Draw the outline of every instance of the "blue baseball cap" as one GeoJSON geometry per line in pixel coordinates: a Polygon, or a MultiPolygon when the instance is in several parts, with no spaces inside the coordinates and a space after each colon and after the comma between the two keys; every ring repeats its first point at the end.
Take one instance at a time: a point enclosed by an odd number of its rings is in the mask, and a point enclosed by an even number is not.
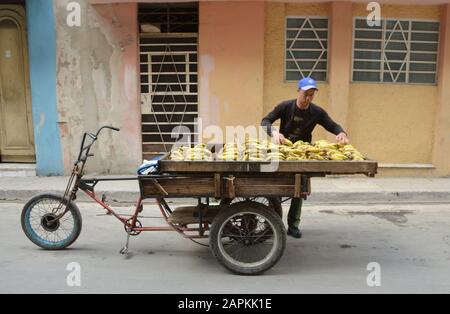
{"type": "Polygon", "coordinates": [[[298,88],[303,90],[306,91],[313,88],[317,90],[318,90],[316,81],[310,77],[305,77],[298,82],[298,88]]]}

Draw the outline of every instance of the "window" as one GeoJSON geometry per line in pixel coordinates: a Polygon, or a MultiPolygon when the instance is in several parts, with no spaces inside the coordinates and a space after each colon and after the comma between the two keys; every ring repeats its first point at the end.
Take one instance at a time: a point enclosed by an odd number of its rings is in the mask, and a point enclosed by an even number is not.
{"type": "Polygon", "coordinates": [[[365,18],[355,18],[354,30],[353,69],[353,81],[358,82],[414,83],[425,84],[436,84],[439,31],[439,21],[394,20],[390,19],[382,20],[380,26],[369,26],[365,18]]]}
{"type": "Polygon", "coordinates": [[[285,78],[286,81],[297,81],[309,75],[317,81],[326,81],[327,77],[327,54],[328,32],[328,18],[287,17],[286,22],[286,33],[285,78]]]}

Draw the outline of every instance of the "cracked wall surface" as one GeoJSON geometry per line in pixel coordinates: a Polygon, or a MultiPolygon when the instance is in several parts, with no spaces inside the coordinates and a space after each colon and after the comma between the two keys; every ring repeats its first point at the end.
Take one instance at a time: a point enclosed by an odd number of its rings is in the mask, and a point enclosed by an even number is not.
{"type": "Polygon", "coordinates": [[[83,133],[96,131],[100,126],[109,125],[121,128],[120,132],[104,130],[92,150],[96,157],[90,159],[86,167],[86,173],[135,173],[136,169],[142,161],[141,126],[138,77],[139,72],[138,53],[137,4],[116,4],[90,5],[85,1],[79,1],[81,12],[81,26],[68,26],[67,21],[69,0],[53,1],[56,21],[57,55],[57,100],[59,124],[61,132],[65,173],[69,172],[73,162],[77,157],[83,133]]]}

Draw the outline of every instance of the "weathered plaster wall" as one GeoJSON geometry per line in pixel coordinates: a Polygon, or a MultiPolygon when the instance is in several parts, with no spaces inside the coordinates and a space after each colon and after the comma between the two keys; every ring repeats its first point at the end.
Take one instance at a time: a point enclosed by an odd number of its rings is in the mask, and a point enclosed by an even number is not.
{"type": "Polygon", "coordinates": [[[104,130],[94,148],[95,157],[90,159],[87,168],[87,172],[133,173],[142,160],[141,143],[140,111],[138,81],[139,66],[138,59],[137,3],[121,4],[89,5],[81,0],[81,27],[69,27],[66,22],[68,12],[66,8],[68,0],[54,1],[57,35],[57,86],[59,121],[62,139],[65,171],[69,170],[73,161],[77,156],[82,135],[86,131],[93,132],[103,125],[111,125],[121,128],[120,132],[104,130]]]}

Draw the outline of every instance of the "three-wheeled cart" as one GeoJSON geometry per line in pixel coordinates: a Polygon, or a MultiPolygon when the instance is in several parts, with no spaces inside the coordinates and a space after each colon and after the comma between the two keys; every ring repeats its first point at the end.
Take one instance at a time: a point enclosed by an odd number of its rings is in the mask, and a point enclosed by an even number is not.
{"type": "Polygon", "coordinates": [[[81,231],[82,221],[80,212],[75,202],[78,189],[83,191],[122,223],[127,234],[127,242],[121,253],[127,253],[130,236],[136,236],[145,231],[176,231],[188,239],[208,238],[212,252],[219,262],[228,269],[238,274],[259,274],[271,268],[282,256],[286,241],[286,233],[282,219],[282,198],[306,198],[311,192],[310,178],[341,174],[345,175],[360,174],[374,176],[377,171],[377,162],[372,160],[356,161],[288,161],[270,162],[248,161],[172,161],[167,159],[167,155],[159,161],[157,173],[126,178],[83,178],[85,164],[90,154],[91,145],[96,141],[101,130],[107,128],[118,131],[117,128],[106,126],[99,129],[97,133],[84,133],[78,158],[75,163],[64,195],[49,193],[42,193],[29,200],[22,210],[21,221],[24,232],[33,243],[48,250],[61,250],[75,242],[81,231]],[[98,182],[112,180],[139,180],[140,192],[134,212],[130,215],[120,215],[106,203],[104,197],[100,198],[95,194],[95,187],[98,182]],[[139,218],[143,210],[143,199],[154,198],[159,206],[162,216],[169,225],[163,226],[143,226],[139,218]],[[194,198],[198,199],[197,204],[171,209],[165,198],[194,198]],[[221,200],[214,206],[210,199],[221,200]],[[85,145],[87,139],[91,139],[90,143],[85,145]]]}
{"type": "Polygon", "coordinates": [[[290,161],[268,162],[236,161],[171,161],[164,158],[159,161],[159,174],[139,177],[141,198],[155,198],[163,214],[170,226],[187,237],[194,238],[208,237],[212,252],[219,262],[231,271],[242,274],[257,274],[265,271],[274,265],[283,254],[286,240],[286,233],[282,220],[282,211],[281,202],[282,198],[306,198],[311,192],[311,177],[342,174],[363,174],[373,177],[377,171],[377,162],[372,160],[356,161],[290,161]],[[181,197],[198,198],[198,204],[193,206],[179,207],[172,210],[164,199],[181,197]],[[220,205],[211,205],[209,199],[220,199],[220,205]]]}

